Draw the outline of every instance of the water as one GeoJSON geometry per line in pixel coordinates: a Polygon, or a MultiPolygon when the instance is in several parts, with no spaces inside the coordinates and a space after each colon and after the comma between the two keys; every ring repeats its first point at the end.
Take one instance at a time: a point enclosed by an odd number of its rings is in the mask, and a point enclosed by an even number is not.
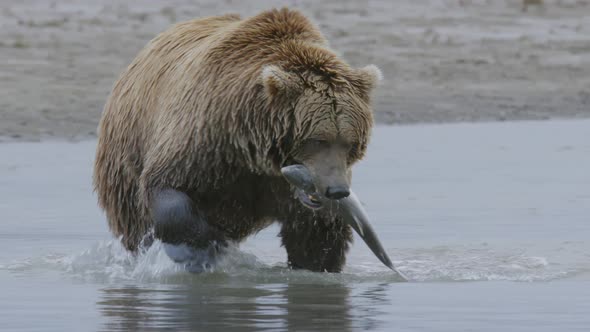
{"type": "Polygon", "coordinates": [[[586,331],[590,321],[590,120],[485,124],[465,124],[376,128],[367,159],[356,168],[353,187],[364,204],[393,262],[412,282],[399,283],[358,238],[350,253],[344,274],[327,274],[287,270],[284,251],[280,246],[276,226],[265,230],[230,252],[213,272],[199,275],[189,274],[167,258],[159,242],[138,258],[125,252],[116,239],[112,239],[91,190],[91,168],[95,142],[67,143],[9,143],[0,145],[0,330],[15,331],[217,330],[302,330],[511,331],[586,331]]]}

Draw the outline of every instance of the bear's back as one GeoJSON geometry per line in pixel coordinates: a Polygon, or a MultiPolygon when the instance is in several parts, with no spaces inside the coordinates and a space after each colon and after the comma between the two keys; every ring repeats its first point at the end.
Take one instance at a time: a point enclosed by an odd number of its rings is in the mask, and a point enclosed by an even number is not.
{"type": "MultiPolygon", "coordinates": [[[[145,137],[157,135],[157,122],[177,112],[187,112],[187,105],[193,105],[193,119],[200,118],[205,109],[201,108],[203,100],[210,101],[211,96],[223,97],[224,106],[231,108],[233,103],[243,102],[245,98],[242,94],[253,90],[262,67],[270,62],[272,57],[279,53],[278,46],[287,42],[301,42],[318,45],[325,45],[326,41],[317,28],[304,16],[298,12],[284,8],[270,10],[244,20],[235,14],[197,19],[176,24],[150,41],[123,73],[114,87],[105,109],[105,116],[112,112],[125,114],[124,118],[141,119],[130,123],[141,125],[133,130],[145,131],[145,137]]],[[[220,116],[225,112],[218,110],[220,116]]]]}

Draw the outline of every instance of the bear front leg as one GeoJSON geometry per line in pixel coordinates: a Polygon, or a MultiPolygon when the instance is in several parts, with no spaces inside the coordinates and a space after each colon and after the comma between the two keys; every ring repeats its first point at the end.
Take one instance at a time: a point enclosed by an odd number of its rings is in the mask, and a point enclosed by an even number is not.
{"type": "Polygon", "coordinates": [[[352,234],[350,226],[346,225],[341,219],[335,216],[319,214],[307,210],[298,212],[293,219],[284,221],[282,227],[280,234],[282,238],[282,244],[286,249],[288,256],[288,263],[291,268],[296,269],[306,269],[318,272],[341,272],[346,260],[346,254],[352,239],[352,234]]]}
{"type": "Polygon", "coordinates": [[[196,265],[208,264],[215,259],[221,249],[227,246],[223,234],[208,225],[204,216],[188,195],[180,191],[172,189],[163,189],[154,193],[150,210],[154,225],[154,236],[162,241],[167,254],[176,262],[195,261],[200,263],[196,265]]]}

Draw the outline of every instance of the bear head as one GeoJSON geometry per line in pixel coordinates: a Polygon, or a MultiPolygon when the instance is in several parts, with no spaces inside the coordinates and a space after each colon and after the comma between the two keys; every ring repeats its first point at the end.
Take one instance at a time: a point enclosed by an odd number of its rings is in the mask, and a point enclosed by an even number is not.
{"type": "Polygon", "coordinates": [[[267,65],[262,69],[261,77],[271,113],[280,113],[281,124],[278,136],[280,155],[280,167],[296,164],[302,164],[310,170],[317,193],[300,198],[303,204],[311,208],[320,207],[320,198],[313,195],[321,195],[329,199],[339,199],[349,196],[350,190],[352,165],[364,156],[370,136],[373,120],[370,97],[372,91],[382,76],[377,66],[371,65],[358,69],[352,68],[340,61],[323,61],[299,66],[279,65],[267,65]]]}

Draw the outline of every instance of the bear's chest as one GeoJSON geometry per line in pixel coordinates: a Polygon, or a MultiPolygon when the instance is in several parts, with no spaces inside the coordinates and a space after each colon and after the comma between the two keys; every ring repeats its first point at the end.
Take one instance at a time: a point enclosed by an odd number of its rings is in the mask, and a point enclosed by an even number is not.
{"type": "Polygon", "coordinates": [[[206,217],[208,223],[224,232],[227,237],[236,241],[241,241],[248,236],[261,230],[277,220],[285,202],[292,199],[288,186],[282,178],[277,178],[251,175],[243,177],[234,182],[223,187],[200,195],[196,200],[201,211],[206,217]]]}

